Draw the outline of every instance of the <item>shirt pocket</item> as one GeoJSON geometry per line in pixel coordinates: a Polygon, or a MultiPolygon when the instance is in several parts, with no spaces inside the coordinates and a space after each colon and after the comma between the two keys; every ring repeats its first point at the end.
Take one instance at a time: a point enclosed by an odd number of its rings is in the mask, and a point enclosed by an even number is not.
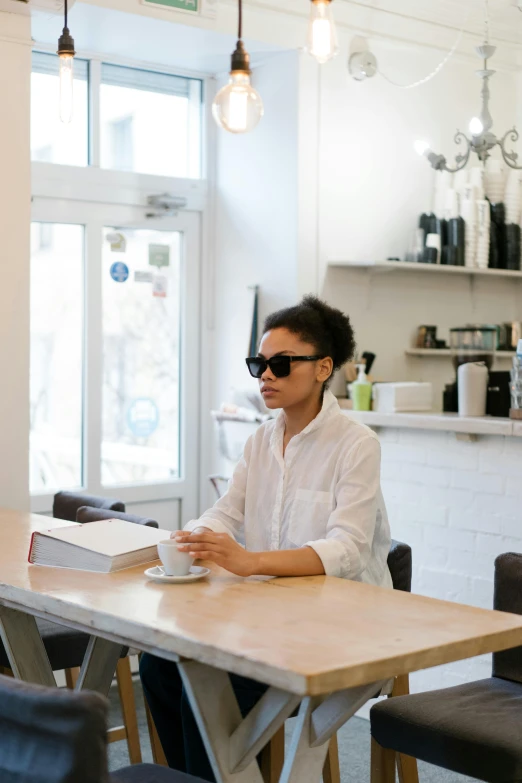
{"type": "Polygon", "coordinates": [[[325,538],[328,519],[333,509],[333,494],[329,492],[298,489],[295,494],[290,515],[289,528],[289,538],[296,546],[301,546],[311,541],[325,538]]]}

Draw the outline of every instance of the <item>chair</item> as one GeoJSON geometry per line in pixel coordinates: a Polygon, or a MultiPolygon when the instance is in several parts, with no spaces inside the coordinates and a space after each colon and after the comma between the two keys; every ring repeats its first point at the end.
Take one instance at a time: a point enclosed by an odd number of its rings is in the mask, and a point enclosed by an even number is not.
{"type": "Polygon", "coordinates": [[[106,745],[106,731],[109,701],[97,693],[74,692],[29,684],[0,676],[0,780],[4,783],[90,783],[203,783],[199,779],[162,767],[146,764],[123,768],[112,774],[108,772],[106,745]]]}
{"type": "Polygon", "coordinates": [[[108,519],[119,519],[144,526],[158,528],[159,526],[157,521],[151,518],[134,515],[117,511],[83,505],[78,508],[76,514],[76,522],[83,524],[108,519]]]}
{"type": "MultiPolygon", "coordinates": [[[[124,718],[124,727],[109,730],[109,741],[126,738],[129,746],[130,759],[135,758],[141,762],[141,756],[131,673],[128,658],[120,659],[117,668],[117,679],[124,718]],[[133,756],[130,755],[130,745],[133,745],[133,756]]],[[[76,521],[83,524],[110,518],[118,518],[137,524],[158,528],[158,524],[156,520],[97,507],[81,506],[76,511],[76,521]]],[[[148,706],[145,699],[145,708],[154,763],[168,765],[148,706]]]]}
{"type": "MultiPolygon", "coordinates": [[[[412,571],[412,548],[406,544],[392,540],[388,560],[388,565],[391,575],[394,589],[411,593],[412,571]]],[[[265,783],[276,783],[279,779],[284,762],[284,727],[282,727],[262,752],[261,769],[265,783]]],[[[323,783],[340,783],[340,774],[337,737],[335,734],[330,742],[323,770],[323,783]]],[[[401,783],[418,783],[416,760],[399,755],[396,760],[401,783]]],[[[395,679],[392,691],[388,696],[393,697],[409,693],[409,680],[408,675],[401,675],[395,679]]]]}
{"type": "Polygon", "coordinates": [[[218,499],[219,499],[224,495],[227,490],[228,485],[230,479],[221,475],[217,474],[209,475],[209,479],[214,489],[218,499]]]}
{"type": "MultiPolygon", "coordinates": [[[[53,622],[37,619],[37,624],[53,671],[64,670],[68,689],[74,689],[88,644],[90,635],[53,622]]],[[[108,742],[126,740],[131,763],[141,763],[141,752],[130,664],[125,648],[117,665],[116,676],[123,716],[124,725],[110,729],[108,733],[108,742]]],[[[131,515],[124,515],[114,509],[125,509],[124,504],[117,500],[68,492],[60,492],[55,495],[53,505],[53,516],[75,522],[77,513],[87,499],[95,506],[94,511],[105,514],[105,518],[109,518],[116,514],[133,522],[140,520],[140,524],[156,522],[131,515]]],[[[9,660],[3,645],[0,641],[0,670],[5,674],[11,674],[9,660]]],[[[93,521],[86,512],[84,521],[93,521]]]]}
{"type": "MultiPolygon", "coordinates": [[[[373,706],[370,714],[372,738],[372,783],[392,783],[395,753],[401,753],[449,770],[489,783],[512,783],[522,780],[522,646],[493,655],[492,677],[483,680],[430,692],[406,696],[373,706]]],[[[499,556],[495,562],[494,595],[494,609],[522,614],[522,554],[508,553],[499,556]]]]}
{"type": "Polygon", "coordinates": [[[60,491],[54,495],[52,515],[54,518],[76,522],[76,515],[79,507],[86,506],[120,512],[125,512],[125,506],[123,502],[116,499],[90,495],[66,491],[60,491]]]}

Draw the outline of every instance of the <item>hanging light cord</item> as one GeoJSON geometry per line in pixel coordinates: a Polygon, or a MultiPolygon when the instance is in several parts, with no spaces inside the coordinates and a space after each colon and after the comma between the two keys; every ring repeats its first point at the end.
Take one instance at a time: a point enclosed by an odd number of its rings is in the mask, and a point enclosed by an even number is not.
{"type": "Polygon", "coordinates": [[[64,29],[68,29],[68,0],[64,0],[64,29]]]}
{"type": "MultiPolygon", "coordinates": [[[[469,19],[475,0],[469,0],[468,9],[465,20],[462,25],[453,46],[443,59],[432,72],[425,77],[410,84],[401,84],[388,77],[379,69],[379,75],[386,81],[392,85],[401,89],[413,89],[426,83],[436,76],[444,67],[448,63],[455,53],[461,41],[464,31],[469,19]]],[[[489,17],[486,13],[487,24],[489,30],[489,17]]],[[[485,0],[486,8],[487,9],[488,0],[485,0]]]]}
{"type": "Polygon", "coordinates": [[[242,38],[242,0],[238,0],[238,39],[241,40],[242,38]]]}

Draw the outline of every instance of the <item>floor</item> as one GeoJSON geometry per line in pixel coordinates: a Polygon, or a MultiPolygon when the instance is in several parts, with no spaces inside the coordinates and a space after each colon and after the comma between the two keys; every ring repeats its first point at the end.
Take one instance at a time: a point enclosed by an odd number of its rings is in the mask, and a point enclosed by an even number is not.
{"type": "MultiPolygon", "coordinates": [[[[342,783],[366,783],[369,779],[370,737],[369,721],[359,718],[354,718],[347,723],[339,733],[339,743],[341,774],[342,783]]],[[[425,764],[419,763],[419,783],[469,783],[472,779],[425,764]]],[[[136,697],[143,761],[148,762],[152,761],[141,688],[136,677],[134,684],[136,697]]],[[[111,771],[129,764],[126,742],[119,742],[109,745],[109,763],[111,771]]],[[[110,692],[111,713],[110,720],[110,726],[121,725],[121,716],[117,691],[115,685],[110,692]]],[[[287,721],[287,733],[291,733],[293,721],[287,721]]]]}

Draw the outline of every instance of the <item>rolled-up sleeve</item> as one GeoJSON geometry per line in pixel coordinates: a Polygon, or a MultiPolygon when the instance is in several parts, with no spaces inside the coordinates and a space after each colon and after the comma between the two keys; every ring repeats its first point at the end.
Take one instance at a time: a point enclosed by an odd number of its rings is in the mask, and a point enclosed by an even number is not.
{"type": "Polygon", "coordinates": [[[381,456],[379,440],[369,434],[347,454],[343,461],[335,488],[335,508],[328,519],[325,539],[307,542],[306,546],[313,548],[321,560],[327,575],[357,580],[365,569],[371,556],[380,494],[380,466],[381,456]]]}
{"type": "Polygon", "coordinates": [[[226,493],[218,500],[212,508],[208,510],[197,520],[192,520],[185,525],[184,530],[192,531],[199,527],[205,527],[217,533],[226,533],[234,539],[241,535],[244,525],[245,499],[248,473],[254,435],[247,442],[242,456],[235,468],[226,493]]]}

